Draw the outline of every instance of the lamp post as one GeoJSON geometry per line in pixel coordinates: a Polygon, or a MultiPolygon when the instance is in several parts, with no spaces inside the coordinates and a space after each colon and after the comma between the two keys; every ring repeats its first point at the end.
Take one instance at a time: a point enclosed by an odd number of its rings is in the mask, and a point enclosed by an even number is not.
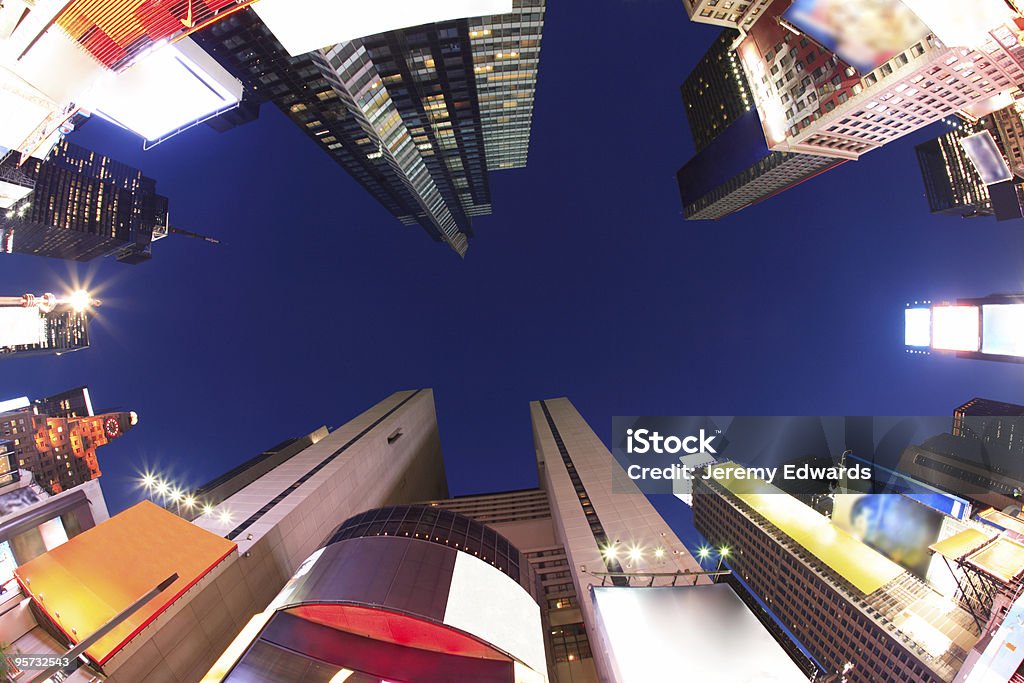
{"type": "Polygon", "coordinates": [[[718,567],[717,565],[716,571],[721,571],[721,569],[724,559],[729,556],[730,550],[727,546],[720,547],[718,552],[719,556],[718,567]]]}
{"type": "Polygon", "coordinates": [[[51,293],[46,293],[39,296],[27,293],[21,296],[0,296],[0,308],[37,308],[44,313],[52,312],[59,306],[67,306],[79,312],[98,307],[103,303],[99,300],[92,298],[89,293],[83,290],[77,290],[67,295],[59,297],[51,293]]]}

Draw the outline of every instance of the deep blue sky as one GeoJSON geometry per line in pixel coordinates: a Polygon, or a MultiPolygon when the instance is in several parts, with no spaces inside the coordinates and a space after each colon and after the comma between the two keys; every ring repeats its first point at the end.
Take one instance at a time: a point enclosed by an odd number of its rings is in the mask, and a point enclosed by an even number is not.
{"type": "Polygon", "coordinates": [[[220,248],[178,237],[159,242],[152,262],[132,267],[107,259],[83,265],[17,255],[0,259],[0,293],[57,291],[62,281],[89,276],[105,302],[91,349],[65,357],[4,361],[0,369],[0,397],[43,395],[87,383],[98,406],[122,406],[140,413],[140,426],[100,452],[104,490],[113,512],[138,499],[132,480],[146,465],[169,469],[185,484],[197,485],[277,442],[325,424],[336,427],[397,389],[434,387],[452,494],[529,487],[537,483],[527,402],[566,394],[607,443],[614,414],[950,414],[955,405],[976,395],[1021,402],[1024,366],[906,355],[901,344],[904,302],[1024,290],[1024,222],[967,221],[929,216],[912,146],[936,131],[923,131],[721,222],[683,222],[674,171],[694,152],[677,87],[718,33],[716,28],[689,23],[679,0],[597,1],[582,12],[574,2],[552,2],[547,15],[528,168],[491,174],[494,214],[475,221],[477,235],[464,262],[417,227],[402,227],[278,111],[267,105],[258,122],[222,135],[202,126],[144,153],[139,139],[94,120],[71,140],[142,168],[171,200],[172,223],[223,238],[220,248]]]}

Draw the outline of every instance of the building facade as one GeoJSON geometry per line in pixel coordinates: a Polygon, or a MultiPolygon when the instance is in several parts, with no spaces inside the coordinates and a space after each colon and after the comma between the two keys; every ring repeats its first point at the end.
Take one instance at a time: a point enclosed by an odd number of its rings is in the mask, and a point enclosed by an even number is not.
{"type": "Polygon", "coordinates": [[[1024,82],[1024,48],[1017,39],[1021,29],[1009,22],[992,30],[981,44],[967,48],[949,48],[922,25],[921,37],[879,64],[858,69],[800,33],[790,22],[770,20],[782,17],[790,7],[790,0],[775,0],[739,46],[740,59],[753,86],[754,99],[761,114],[766,138],[771,149],[852,159],[961,110],[969,109],[1024,82]]]}
{"type": "Polygon", "coordinates": [[[441,22],[364,37],[292,57],[252,10],[235,13],[197,38],[202,46],[244,82],[249,99],[272,102],[402,223],[422,226],[432,237],[464,256],[472,233],[472,217],[491,213],[488,170],[520,167],[526,163],[543,24],[544,0],[516,0],[510,14],[441,22]]]}
{"type": "Polygon", "coordinates": [[[988,189],[979,175],[974,165],[960,144],[960,139],[977,131],[977,126],[968,122],[951,122],[954,128],[940,136],[919,145],[915,149],[923,180],[930,211],[934,213],[964,217],[988,216],[993,215],[992,204],[988,189]]]}
{"type": "Polygon", "coordinates": [[[685,81],[681,89],[691,132],[698,153],[677,172],[677,180],[686,218],[692,220],[718,219],[782,192],[841,163],[836,158],[771,150],[766,144],[750,86],[734,47],[740,36],[736,31],[726,29],[716,40],[685,81]]]}
{"type": "Polygon", "coordinates": [[[356,677],[366,680],[412,680],[435,683],[464,679],[482,683],[540,683],[548,681],[539,582],[524,554],[495,530],[467,517],[438,507],[413,505],[368,510],[346,521],[301,566],[285,588],[240,637],[203,680],[244,681],[325,681],[356,677]]]}
{"type": "MultiPolygon", "coordinates": [[[[728,566],[790,632],[821,670],[854,683],[877,681],[952,682],[980,635],[971,614],[951,603],[920,579],[830,523],[828,519],[774,487],[758,480],[701,479],[695,483],[693,511],[695,528],[712,543],[730,547],[728,566]]],[[[736,467],[730,464],[712,467],[736,467]]]]}
{"type": "MultiPolygon", "coordinates": [[[[29,158],[20,170],[32,181],[33,191],[0,215],[0,234],[7,253],[18,253],[81,261],[114,254],[123,262],[137,263],[149,258],[151,242],[167,234],[168,200],[156,192],[156,183],[136,169],[62,140],[44,160],[29,158]]],[[[9,169],[18,163],[18,154],[7,153],[0,164],[9,169]]]]}
{"type": "Polygon", "coordinates": [[[138,417],[134,412],[113,412],[94,415],[70,416],[70,399],[64,395],[37,402],[28,407],[0,414],[0,437],[10,441],[13,446],[17,467],[31,472],[37,484],[49,494],[56,494],[101,476],[96,450],[123,435],[137,423],[138,417]],[[67,408],[60,407],[63,400],[69,404],[67,408]]]}

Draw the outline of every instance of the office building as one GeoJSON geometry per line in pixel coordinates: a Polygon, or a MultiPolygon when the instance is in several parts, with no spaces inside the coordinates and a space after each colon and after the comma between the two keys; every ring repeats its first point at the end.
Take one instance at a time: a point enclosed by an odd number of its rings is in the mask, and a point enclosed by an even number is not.
{"type": "Polygon", "coordinates": [[[691,20],[695,22],[721,26],[739,30],[748,31],[754,23],[765,11],[772,0],[683,0],[683,4],[691,20]]]}
{"type": "Polygon", "coordinates": [[[878,10],[871,11],[867,3],[852,3],[843,23],[818,22],[814,3],[793,4],[786,0],[776,0],[750,29],[738,51],[752,88],[753,98],[760,113],[769,148],[778,151],[800,152],[852,159],[957,112],[982,110],[991,100],[1024,82],[1024,48],[1017,39],[1020,30],[1005,10],[997,24],[978,32],[965,42],[945,43],[932,31],[944,28],[949,11],[925,12],[929,26],[903,3],[887,3],[885,31],[880,28],[878,10]]]}
{"type": "Polygon", "coordinates": [[[1016,457],[1024,459],[1024,406],[982,398],[974,398],[956,409],[954,414],[952,434],[980,441],[987,447],[1004,449],[1016,457]]]}
{"type": "Polygon", "coordinates": [[[87,386],[82,386],[34,401],[39,413],[55,417],[73,418],[94,416],[95,414],[91,399],[91,395],[87,386]]]}
{"type": "Polygon", "coordinates": [[[724,30],[691,73],[681,88],[690,129],[698,153],[677,172],[677,180],[686,218],[692,220],[719,219],[786,190],[839,164],[842,160],[816,155],[772,151],[767,147],[748,81],[733,46],[739,37],[736,31],[724,30]]]}
{"type": "Polygon", "coordinates": [[[963,217],[994,216],[999,220],[1021,218],[1018,178],[1024,174],[1022,163],[1020,114],[1012,104],[977,120],[957,119],[946,120],[951,129],[936,138],[915,147],[931,213],[963,217]],[[963,139],[987,131],[996,146],[996,151],[1006,163],[1005,171],[1011,179],[996,183],[987,183],[978,172],[978,168],[963,144],[963,139]]]}
{"type": "Polygon", "coordinates": [[[723,131],[752,107],[749,86],[732,46],[740,38],[737,31],[728,29],[721,32],[716,40],[690,73],[680,88],[691,135],[698,152],[705,148],[723,131]]]}
{"type": "Polygon", "coordinates": [[[950,353],[959,358],[1019,363],[1024,361],[1024,338],[1020,333],[1024,320],[1024,294],[994,294],[986,297],[958,299],[954,302],[933,303],[929,301],[907,304],[905,311],[905,346],[908,354],[950,353]]]}
{"type": "Polygon", "coordinates": [[[101,476],[96,450],[121,436],[139,422],[135,412],[111,412],[95,415],[67,417],[68,410],[59,407],[60,402],[68,398],[56,397],[56,402],[45,399],[32,405],[0,414],[0,437],[12,442],[17,467],[31,472],[37,484],[49,494],[56,494],[101,476]],[[57,409],[52,413],[46,412],[55,402],[57,409]]]}
{"type": "Polygon", "coordinates": [[[510,13],[444,21],[339,42],[293,57],[254,10],[239,11],[196,37],[201,46],[244,83],[248,101],[272,102],[403,224],[419,226],[463,256],[473,233],[472,218],[492,211],[487,171],[522,166],[526,163],[543,24],[544,0],[515,0],[510,13]]]}
{"type": "MultiPolygon", "coordinates": [[[[698,531],[711,542],[729,546],[728,566],[785,626],[824,672],[844,675],[850,683],[889,680],[922,682],[952,681],[981,635],[972,615],[895,562],[861,542],[812,509],[759,479],[698,479],[694,496],[694,522],[698,531]]],[[[727,462],[711,467],[729,471],[739,466],[727,462]]]]}
{"type": "MultiPolygon", "coordinates": [[[[87,261],[101,256],[116,255],[119,261],[135,264],[151,258],[151,242],[167,235],[168,201],[156,193],[156,183],[138,170],[62,140],[45,160],[30,158],[18,170],[32,182],[33,190],[0,215],[0,242],[5,253],[17,253],[80,261],[87,261]]],[[[17,167],[18,155],[10,151],[0,162],[0,166],[12,171],[17,167]]]]}

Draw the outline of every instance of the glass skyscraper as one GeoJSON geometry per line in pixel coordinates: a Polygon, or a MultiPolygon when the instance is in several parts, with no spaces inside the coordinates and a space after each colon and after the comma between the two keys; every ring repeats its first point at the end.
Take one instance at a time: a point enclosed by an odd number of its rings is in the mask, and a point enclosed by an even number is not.
{"type": "Polygon", "coordinates": [[[273,102],[403,224],[422,226],[432,237],[464,256],[473,233],[471,218],[491,212],[488,170],[520,167],[526,164],[543,25],[544,0],[516,0],[509,14],[438,22],[356,39],[292,57],[252,9],[239,12],[196,36],[200,44],[245,84],[247,101],[273,102]]]}

